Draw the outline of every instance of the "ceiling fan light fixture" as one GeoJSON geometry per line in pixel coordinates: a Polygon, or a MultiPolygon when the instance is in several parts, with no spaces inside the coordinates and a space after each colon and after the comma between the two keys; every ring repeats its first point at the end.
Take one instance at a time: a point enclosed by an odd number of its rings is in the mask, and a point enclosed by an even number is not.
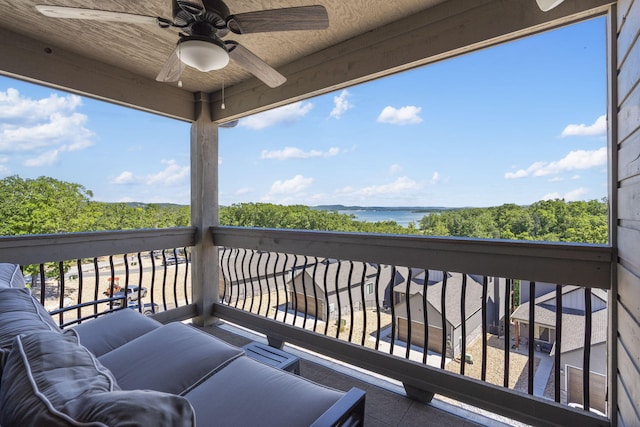
{"type": "Polygon", "coordinates": [[[178,57],[184,64],[203,72],[207,72],[224,68],[229,62],[229,55],[223,43],[211,38],[192,36],[182,38],[178,45],[178,57]]]}
{"type": "Polygon", "coordinates": [[[550,10],[554,8],[564,1],[565,0],[536,0],[538,5],[541,10],[545,12],[550,10]]]}

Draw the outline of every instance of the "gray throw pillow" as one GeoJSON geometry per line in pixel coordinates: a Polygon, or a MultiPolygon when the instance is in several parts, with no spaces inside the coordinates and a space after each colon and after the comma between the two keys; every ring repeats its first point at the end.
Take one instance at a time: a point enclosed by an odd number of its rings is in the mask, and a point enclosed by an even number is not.
{"type": "Polygon", "coordinates": [[[6,349],[10,348],[12,342],[15,337],[20,334],[41,330],[56,332],[61,333],[60,329],[53,319],[43,306],[34,298],[30,294],[29,290],[25,288],[20,289],[10,288],[0,288],[0,349],[6,349]]]}
{"type": "Polygon", "coordinates": [[[17,264],[4,263],[0,263],[0,288],[25,288],[25,280],[19,265],[17,264]]]}
{"type": "Polygon", "coordinates": [[[27,426],[87,426],[91,427],[120,426],[149,426],[154,425],[193,426],[195,421],[193,410],[189,402],[184,398],[163,393],[137,390],[133,391],[120,391],[111,373],[85,348],[78,343],[75,337],[47,331],[40,331],[16,337],[7,358],[0,385],[0,424],[8,426],[14,425],[27,426]]]}

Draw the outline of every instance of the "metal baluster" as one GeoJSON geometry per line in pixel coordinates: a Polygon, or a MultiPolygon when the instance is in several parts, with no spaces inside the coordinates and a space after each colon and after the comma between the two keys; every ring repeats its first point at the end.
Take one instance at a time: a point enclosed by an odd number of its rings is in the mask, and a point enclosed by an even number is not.
{"type": "MultiPolygon", "coordinates": [[[[110,273],[111,280],[109,292],[109,297],[112,298],[114,297],[114,293],[115,277],[115,268],[112,255],[111,255],[107,258],[109,259],[110,273]]],[[[109,309],[113,311],[114,302],[111,298],[109,305],[109,309]]]]}
{"type": "MultiPolygon", "coordinates": [[[[269,283],[269,278],[268,267],[271,256],[271,252],[268,252],[267,255],[265,262],[263,272],[264,270],[264,274],[267,290],[267,305],[266,310],[265,317],[268,317],[268,313],[271,306],[271,289],[269,283]]],[[[262,297],[261,300],[262,302],[262,297]]]]}
{"type": "Polygon", "coordinates": [[[347,284],[348,297],[350,310],[350,324],[349,328],[348,341],[351,342],[353,333],[354,320],[354,316],[355,312],[354,311],[353,298],[351,292],[353,271],[354,267],[353,261],[350,260],[349,263],[350,266],[347,284]]]}
{"type": "MultiPolygon", "coordinates": [[[[77,303],[78,305],[82,304],[83,283],[82,268],[82,264],[81,259],[77,259],[76,266],[77,266],[78,278],[78,292],[77,303]]],[[[78,324],[82,322],[82,311],[80,307],[78,307],[77,312],[77,317],[79,320],[78,324]]]]}
{"type": "MultiPolygon", "coordinates": [[[[143,285],[143,273],[142,256],[141,252],[137,252],[138,272],[139,277],[138,282],[138,291],[141,292],[143,285]]],[[[151,309],[153,313],[155,313],[155,309],[153,305],[151,305],[151,309]]],[[[139,301],[140,305],[142,305],[141,303],[142,299],[140,293],[139,296],[139,301]]]]}
{"type": "Polygon", "coordinates": [[[156,305],[154,297],[155,293],[155,281],[156,271],[155,260],[154,251],[152,250],[149,254],[151,262],[151,284],[150,295],[151,305],[154,309],[155,310],[156,305]]]}
{"type": "MultiPolygon", "coordinates": [[[[124,292],[125,298],[123,301],[123,307],[126,308],[128,307],[129,298],[129,294],[128,290],[129,286],[129,266],[126,252],[123,256],[125,271],[125,281],[124,292]]],[[[138,295],[138,311],[142,313],[141,306],[141,290],[142,289],[138,288],[137,297],[138,295]]]]}
{"type": "MultiPolygon", "coordinates": [[[[276,309],[274,312],[274,320],[277,320],[277,315],[280,308],[280,298],[279,296],[280,292],[278,288],[278,280],[277,282],[278,273],[277,275],[278,269],[278,262],[280,257],[280,253],[276,252],[276,258],[274,262],[274,276],[273,274],[274,279],[276,298],[276,309]]],[[[287,270],[284,268],[281,270],[283,271],[283,275],[280,276],[283,277],[285,271],[287,270]]],[[[285,288],[285,292],[286,294],[286,290],[285,288]]],[[[286,308],[285,311],[286,313],[286,308]]]]}
{"type": "Polygon", "coordinates": [[[306,328],[306,323],[308,315],[308,305],[307,307],[308,301],[307,297],[306,284],[307,280],[306,279],[307,274],[306,273],[306,269],[308,260],[307,256],[304,256],[304,260],[301,273],[302,279],[302,287],[304,302],[304,312],[302,328],[306,328]]]}
{"type": "Polygon", "coordinates": [[[338,316],[336,324],[336,339],[339,339],[340,332],[342,321],[342,314],[340,296],[340,289],[339,285],[340,275],[341,266],[342,262],[338,260],[337,264],[336,275],[334,283],[336,295],[336,305],[337,303],[338,316]]]}
{"type": "MultiPolygon", "coordinates": [[[[481,369],[481,380],[486,382],[487,362],[487,318],[487,314],[488,280],[487,276],[483,276],[481,309],[482,313],[482,346],[481,369]]],[[[507,314],[505,313],[504,323],[506,328],[508,325],[507,314]]],[[[494,277],[493,281],[498,281],[498,277],[494,277]]]]}
{"type": "Polygon", "coordinates": [[[561,357],[562,320],[562,285],[556,285],[556,303],[555,324],[556,328],[555,333],[555,337],[554,372],[554,396],[556,403],[561,401],[560,373],[561,357]]]}
{"type": "Polygon", "coordinates": [[[190,261],[190,257],[188,253],[188,248],[184,246],[183,251],[185,258],[185,265],[184,284],[184,288],[185,304],[189,306],[188,288],[187,283],[188,285],[188,278],[190,261]]]}
{"type": "Polygon", "coordinates": [[[316,275],[318,264],[318,258],[314,256],[314,266],[312,275],[313,281],[314,306],[314,314],[315,312],[313,327],[313,331],[316,332],[316,330],[318,319],[319,310],[317,290],[316,287],[316,275]]]}
{"type": "Polygon", "coordinates": [[[462,335],[461,359],[460,370],[460,374],[463,375],[465,374],[466,357],[466,301],[467,276],[466,272],[462,276],[461,302],[461,319],[462,323],[461,327],[462,335]]]}
{"type": "Polygon", "coordinates": [[[391,319],[391,333],[390,354],[393,354],[394,350],[394,346],[396,338],[396,330],[395,323],[396,325],[395,306],[395,291],[394,289],[396,273],[397,273],[396,266],[394,265],[391,270],[390,291],[390,297],[391,319]]]}
{"type": "MultiPolygon", "coordinates": [[[[247,249],[242,248],[243,254],[240,266],[241,275],[242,279],[244,292],[243,295],[243,301],[241,309],[245,310],[246,301],[247,297],[247,288],[246,277],[244,273],[245,259],[246,259],[247,249]]],[[[238,271],[238,269],[237,271],[238,261],[238,257],[236,257],[236,261],[235,265],[236,269],[236,275],[238,271]]],[[[239,278],[240,276],[237,277],[238,282],[239,284],[239,278]]],[[[240,297],[240,294],[238,294],[238,297],[240,297]]]]}
{"type": "Polygon", "coordinates": [[[412,328],[411,330],[412,323],[410,303],[410,287],[412,279],[412,270],[410,266],[408,269],[408,275],[406,283],[405,301],[407,314],[407,337],[405,358],[409,359],[410,354],[410,350],[412,342],[412,328]]]}
{"type": "Polygon", "coordinates": [[[40,301],[43,306],[44,306],[45,302],[46,292],[46,278],[45,273],[44,264],[39,264],[40,282],[41,291],[40,292],[40,301]]]}
{"type": "Polygon", "coordinates": [[[298,256],[293,254],[293,265],[291,271],[291,282],[292,286],[291,299],[291,304],[293,311],[293,325],[295,325],[299,308],[298,297],[298,290],[296,284],[296,273],[295,271],[297,267],[297,262],[298,256]]]}
{"type": "Polygon", "coordinates": [[[448,274],[446,271],[443,271],[443,278],[441,292],[441,315],[442,335],[442,339],[441,346],[442,350],[441,357],[441,369],[445,370],[445,362],[447,351],[447,344],[446,311],[446,289],[448,274]]]}
{"type": "Polygon", "coordinates": [[[423,287],[422,298],[423,317],[424,325],[424,334],[423,357],[423,364],[427,364],[428,354],[429,332],[428,311],[427,298],[429,278],[429,270],[425,268],[425,275],[423,287]]]}
{"type": "Polygon", "coordinates": [[[381,336],[380,337],[381,323],[381,319],[380,310],[381,310],[379,298],[379,288],[380,274],[381,272],[379,263],[376,267],[375,291],[376,310],[377,318],[376,337],[375,346],[375,350],[379,350],[379,344],[381,336]]]}
{"type": "MultiPolygon", "coordinates": [[[[286,323],[289,307],[289,293],[287,290],[287,285],[286,279],[283,275],[283,286],[285,298],[285,306],[283,322],[286,323]]],[[[285,274],[288,269],[289,254],[285,253],[285,258],[283,272],[284,270],[285,274]]],[[[293,270],[291,270],[291,276],[293,279],[293,270]]],[[[294,289],[293,286],[293,282],[292,285],[292,289],[294,289]]],[[[295,289],[294,292],[295,294],[295,289]]]]}
{"type": "Polygon", "coordinates": [[[504,335],[505,333],[504,348],[504,375],[503,386],[507,388],[509,387],[509,383],[510,347],[510,325],[508,319],[510,318],[511,310],[511,299],[512,279],[505,279],[505,296],[504,301],[505,323],[505,328],[504,335]]]}
{"type": "MultiPolygon", "coordinates": [[[[62,261],[58,262],[59,282],[59,307],[60,309],[64,308],[64,295],[65,287],[64,270],[64,266],[62,261]]],[[[60,326],[64,325],[64,311],[60,311],[59,316],[59,324],[60,326]]]]}
{"type": "Polygon", "coordinates": [[[528,394],[533,395],[534,383],[534,352],[535,344],[534,339],[535,317],[535,282],[530,282],[529,297],[529,327],[528,363],[528,394]]]}
{"type": "Polygon", "coordinates": [[[585,411],[589,411],[590,407],[590,355],[591,347],[592,325],[592,306],[591,297],[592,293],[590,288],[584,288],[585,300],[585,333],[584,340],[583,363],[583,407],[585,411]]]}
{"type": "MultiPolygon", "coordinates": [[[[94,301],[97,301],[99,298],[99,291],[100,283],[99,268],[98,261],[96,257],[93,258],[94,270],[95,283],[94,296],[94,301]]],[[[94,312],[94,316],[97,316],[98,308],[97,304],[93,304],[94,312]]]]}
{"type": "Polygon", "coordinates": [[[166,311],[167,309],[166,295],[167,275],[167,269],[166,254],[165,249],[162,250],[163,268],[162,293],[163,310],[166,311]]]}
{"type": "Polygon", "coordinates": [[[361,299],[363,306],[362,305],[363,320],[363,324],[361,340],[361,346],[364,346],[366,337],[367,329],[367,309],[365,301],[365,289],[366,273],[368,264],[364,262],[362,264],[362,274],[360,290],[361,288],[361,299]]]}
{"type": "Polygon", "coordinates": [[[179,307],[177,290],[178,282],[177,283],[178,276],[178,269],[179,263],[177,249],[174,247],[172,251],[175,262],[174,267],[174,282],[173,287],[174,301],[175,307],[179,307]]]}
{"type": "MultiPolygon", "coordinates": [[[[247,268],[248,277],[250,282],[251,294],[251,301],[249,307],[249,312],[253,312],[253,308],[255,296],[255,291],[251,271],[251,267],[253,264],[253,260],[256,253],[256,250],[252,250],[249,259],[249,263],[245,265],[244,262],[242,266],[247,268]]],[[[247,293],[245,290],[245,301],[247,298],[247,293]]],[[[244,276],[244,268],[243,269],[243,278],[244,276]]],[[[256,272],[257,274],[257,267],[256,272]]]]}
{"type": "Polygon", "coordinates": [[[328,335],[328,329],[330,318],[330,306],[328,296],[329,296],[329,292],[327,286],[327,281],[329,266],[328,261],[325,265],[324,276],[323,280],[325,300],[326,316],[324,335],[328,335]]]}

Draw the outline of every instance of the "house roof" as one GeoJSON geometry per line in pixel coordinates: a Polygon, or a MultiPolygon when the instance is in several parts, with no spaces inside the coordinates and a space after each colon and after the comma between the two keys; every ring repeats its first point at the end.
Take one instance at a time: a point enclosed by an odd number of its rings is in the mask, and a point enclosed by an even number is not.
{"type": "Polygon", "coordinates": [[[172,19],[172,0],[150,0],[143,2],[88,2],[81,0],[22,0],[0,3],[0,73],[124,105],[188,121],[196,118],[195,102],[203,101],[220,102],[224,80],[226,109],[211,109],[212,120],[220,123],[376,78],[538,32],[604,12],[609,0],[591,0],[567,2],[548,12],[542,12],[533,0],[507,2],[495,0],[470,1],[466,0],[309,0],[224,0],[230,11],[235,14],[265,9],[320,4],[326,8],[330,27],[326,30],[288,31],[224,36],[225,40],[236,40],[286,77],[288,82],[277,88],[270,88],[233,62],[221,72],[202,73],[188,68],[182,75],[182,86],[154,81],[156,76],[175,47],[178,37],[176,29],[163,29],[155,24],[138,24],[45,17],[35,9],[35,4],[42,4],[103,9],[172,19]]]}
{"type": "MultiPolygon", "coordinates": [[[[561,351],[564,353],[582,348],[584,344],[585,326],[585,316],[583,311],[563,307],[562,320],[561,351]]],[[[534,318],[536,324],[555,329],[556,321],[555,290],[535,299],[534,318]]],[[[592,331],[591,340],[592,346],[606,341],[608,320],[606,309],[600,309],[592,312],[592,322],[591,327],[592,331]]],[[[512,320],[529,323],[529,302],[524,302],[511,315],[512,320]]],[[[592,298],[598,298],[607,303],[607,291],[593,288],[592,293],[592,298]]],[[[562,289],[563,300],[567,294],[583,289],[576,286],[564,285],[562,289]]],[[[556,350],[554,345],[552,353],[556,350]]]]}
{"type": "MultiPolygon", "coordinates": [[[[461,303],[462,299],[462,287],[464,275],[462,273],[446,272],[447,281],[445,289],[445,313],[447,321],[456,327],[462,323],[461,303]]],[[[466,290],[464,299],[465,303],[465,315],[467,318],[472,314],[481,309],[482,303],[482,279],[475,275],[466,274],[466,290]]],[[[438,313],[442,313],[442,293],[444,273],[441,271],[429,271],[427,290],[427,300],[438,313]]],[[[413,297],[416,295],[422,295],[425,289],[424,283],[425,271],[413,271],[418,274],[413,278],[409,287],[409,294],[413,297]]],[[[407,289],[406,280],[394,287],[394,292],[406,293],[407,289]]]]}

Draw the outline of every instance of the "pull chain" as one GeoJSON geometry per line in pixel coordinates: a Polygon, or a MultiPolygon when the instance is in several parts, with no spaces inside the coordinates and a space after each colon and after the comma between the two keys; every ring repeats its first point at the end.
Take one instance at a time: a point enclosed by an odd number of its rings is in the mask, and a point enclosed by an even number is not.
{"type": "Polygon", "coordinates": [[[224,73],[222,76],[222,99],[220,108],[224,110],[225,109],[224,96],[225,81],[224,80],[224,73]]]}

